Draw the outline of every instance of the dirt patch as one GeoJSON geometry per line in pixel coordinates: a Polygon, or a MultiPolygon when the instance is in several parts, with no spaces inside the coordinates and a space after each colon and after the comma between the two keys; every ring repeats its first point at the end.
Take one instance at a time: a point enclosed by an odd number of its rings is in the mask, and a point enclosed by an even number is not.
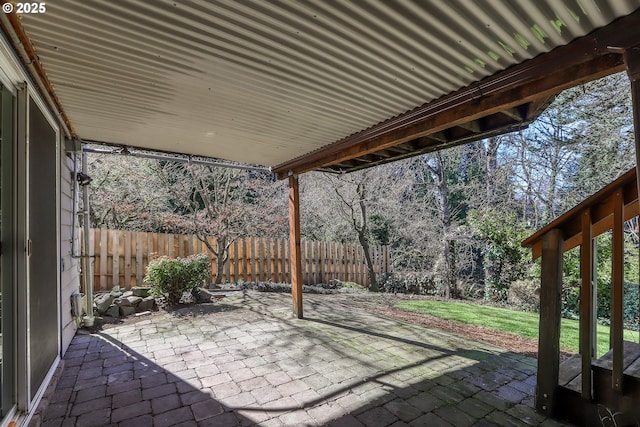
{"type": "MultiPolygon", "coordinates": [[[[425,314],[413,312],[389,306],[376,306],[371,304],[367,304],[362,306],[364,310],[375,313],[431,328],[435,328],[483,342],[517,353],[530,357],[537,358],[538,341],[507,333],[486,328],[443,319],[425,314]]],[[[561,361],[571,356],[571,353],[563,352],[559,355],[561,361]]]]}

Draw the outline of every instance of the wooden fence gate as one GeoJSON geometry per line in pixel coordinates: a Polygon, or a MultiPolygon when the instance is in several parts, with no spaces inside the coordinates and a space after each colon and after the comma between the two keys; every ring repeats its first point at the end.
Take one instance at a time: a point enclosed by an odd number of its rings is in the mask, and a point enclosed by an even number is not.
{"type": "MultiPolygon", "coordinates": [[[[208,253],[212,259],[212,281],[217,277],[215,258],[210,255],[206,247],[195,235],[180,235],[100,229],[90,229],[91,253],[94,257],[94,291],[109,290],[116,286],[126,288],[142,284],[148,262],[158,256],[183,257],[200,253],[208,253]]],[[[274,239],[254,237],[236,239],[229,249],[229,258],[222,272],[222,282],[253,281],[290,282],[289,243],[287,239],[274,239]]],[[[366,286],[369,279],[363,249],[357,245],[309,241],[302,240],[302,256],[303,283],[316,285],[334,280],[357,283],[366,286]]],[[[372,246],[371,254],[376,274],[388,272],[389,252],[387,246],[372,246]]],[[[212,244],[215,239],[210,237],[212,244]]]]}

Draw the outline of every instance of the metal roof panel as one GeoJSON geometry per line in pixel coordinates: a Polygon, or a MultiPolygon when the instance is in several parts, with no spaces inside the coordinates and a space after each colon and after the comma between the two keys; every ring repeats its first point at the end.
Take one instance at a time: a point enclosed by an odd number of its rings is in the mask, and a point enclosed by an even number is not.
{"type": "Polygon", "coordinates": [[[46,14],[23,15],[22,20],[62,104],[81,138],[160,150],[186,153],[273,166],[300,156],[442,96],[568,42],[639,8],[640,0],[555,0],[359,1],[342,0],[272,1],[89,0],[48,2],[46,14]]]}

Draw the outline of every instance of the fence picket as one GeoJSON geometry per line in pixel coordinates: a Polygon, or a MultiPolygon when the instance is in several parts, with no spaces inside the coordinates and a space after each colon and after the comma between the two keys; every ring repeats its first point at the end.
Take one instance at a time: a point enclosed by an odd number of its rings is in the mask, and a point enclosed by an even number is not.
{"type": "Polygon", "coordinates": [[[289,271],[288,269],[291,265],[289,261],[289,242],[285,238],[280,241],[280,251],[282,264],[281,269],[282,273],[280,276],[280,281],[283,283],[290,282],[289,275],[289,271]]]}
{"type": "MultiPolygon", "coordinates": [[[[184,257],[200,253],[208,253],[206,246],[194,235],[179,235],[96,229],[92,229],[90,233],[92,237],[94,280],[94,290],[110,290],[114,285],[126,288],[137,285],[142,285],[146,267],[150,261],[159,256],[177,256],[184,257]]],[[[221,272],[216,272],[216,257],[210,254],[211,261],[212,281],[220,274],[222,282],[249,281],[257,281],[290,282],[290,257],[288,240],[253,237],[235,239],[229,249],[228,260],[221,272]]],[[[359,245],[350,245],[345,243],[317,242],[304,240],[301,245],[303,283],[308,284],[328,283],[332,280],[351,281],[366,285],[370,279],[363,250],[359,245]]],[[[376,273],[380,274],[388,271],[389,257],[387,246],[376,246],[371,248],[371,255],[376,273]]],[[[215,238],[211,237],[207,240],[215,247],[215,238]]]]}

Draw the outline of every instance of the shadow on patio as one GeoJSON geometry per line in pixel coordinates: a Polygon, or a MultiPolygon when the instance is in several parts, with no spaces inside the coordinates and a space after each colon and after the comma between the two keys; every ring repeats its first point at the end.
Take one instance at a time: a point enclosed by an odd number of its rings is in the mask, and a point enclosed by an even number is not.
{"type": "Polygon", "coordinates": [[[65,366],[50,404],[43,416],[45,426],[78,425],[162,426],[175,425],[337,425],[418,425],[555,425],[532,411],[536,360],[456,336],[372,314],[354,307],[354,297],[349,295],[305,296],[306,320],[295,320],[290,317],[290,295],[248,292],[228,299],[214,309],[196,308],[196,312],[158,313],[142,321],[111,327],[98,334],[76,336],[65,357],[65,366]]]}

